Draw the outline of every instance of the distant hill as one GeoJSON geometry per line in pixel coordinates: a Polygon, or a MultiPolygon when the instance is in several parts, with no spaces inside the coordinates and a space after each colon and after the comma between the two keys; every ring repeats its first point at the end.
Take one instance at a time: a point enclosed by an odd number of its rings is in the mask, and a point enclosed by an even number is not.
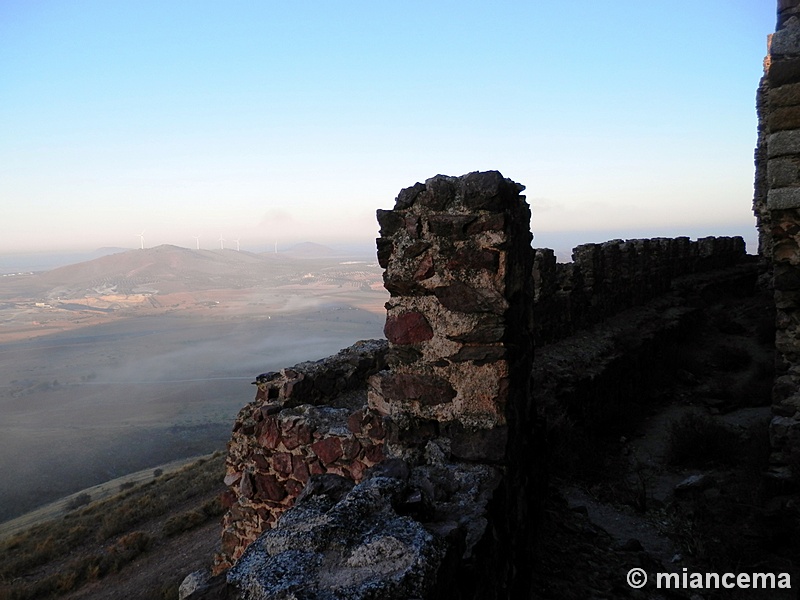
{"type": "MultiPolygon", "coordinates": [[[[88,297],[93,300],[88,303],[96,310],[105,310],[121,304],[159,305],[149,297],[220,290],[271,289],[287,285],[317,284],[361,287],[370,278],[357,267],[356,261],[344,262],[352,256],[320,244],[306,242],[280,252],[256,253],[231,249],[192,249],[171,245],[115,252],[112,248],[97,250],[111,253],[47,271],[2,278],[0,298],[19,302],[24,297],[45,304],[59,302],[62,308],[72,300],[79,300],[82,307],[88,297]]],[[[168,302],[179,303],[193,301],[185,298],[174,298],[168,302]]]]}
{"type": "Polygon", "coordinates": [[[39,275],[39,282],[61,297],[91,293],[113,294],[166,293],[204,289],[249,287],[275,277],[285,270],[272,258],[268,259],[262,255],[228,249],[220,250],[196,250],[170,245],[162,245],[151,248],[131,250],[99,257],[91,260],[57,268],[39,275]]]}

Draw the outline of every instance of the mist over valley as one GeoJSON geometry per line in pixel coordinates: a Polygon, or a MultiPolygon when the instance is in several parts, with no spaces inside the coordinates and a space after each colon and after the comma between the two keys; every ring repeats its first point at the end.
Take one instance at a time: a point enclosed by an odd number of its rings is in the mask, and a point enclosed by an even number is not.
{"type": "Polygon", "coordinates": [[[303,244],[292,252],[258,254],[233,250],[193,250],[171,246],[121,252],[44,272],[0,277],[0,472],[7,483],[0,492],[0,522],[81,489],[141,469],[223,448],[235,415],[254,395],[253,379],[258,373],[328,356],[360,339],[382,337],[386,294],[381,282],[381,271],[373,257],[341,256],[320,245],[303,244]]]}

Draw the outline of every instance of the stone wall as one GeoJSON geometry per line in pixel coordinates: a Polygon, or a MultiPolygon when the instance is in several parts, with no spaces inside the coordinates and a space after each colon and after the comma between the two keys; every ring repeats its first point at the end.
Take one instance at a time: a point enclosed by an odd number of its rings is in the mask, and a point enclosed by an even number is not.
{"type": "Polygon", "coordinates": [[[247,597],[270,597],[284,593],[287,583],[327,593],[334,587],[345,597],[369,597],[378,588],[384,598],[429,597],[506,597],[523,588],[529,571],[512,567],[528,563],[525,554],[532,546],[536,500],[528,496],[535,469],[531,395],[533,267],[529,207],[519,192],[524,188],[493,171],[456,177],[438,176],[400,192],[393,210],[377,212],[382,232],[377,251],[391,299],[387,304],[386,342],[361,343],[319,363],[308,363],[257,377],[257,396],[238,415],[229,447],[223,541],[215,572],[228,570],[227,585],[247,597]],[[392,546],[388,555],[375,549],[392,546]],[[310,521],[321,523],[310,532],[310,521]]]}
{"type": "Polygon", "coordinates": [[[779,0],[776,31],[769,41],[764,75],[758,93],[759,125],[759,140],[756,152],[756,171],[754,208],[759,222],[760,246],[762,257],[771,262],[771,284],[773,288],[776,308],[776,380],[773,392],[773,420],[771,426],[771,438],[774,450],[772,476],[785,480],[800,477],[800,347],[800,0],[779,0]]]}
{"type": "Polygon", "coordinates": [[[385,268],[384,283],[391,296],[387,306],[385,333],[390,345],[388,360],[392,368],[371,378],[369,400],[371,408],[399,423],[398,455],[435,437],[445,438],[455,458],[498,462],[504,459],[508,403],[529,401],[528,380],[512,380],[517,363],[532,360],[531,326],[532,260],[529,206],[519,194],[523,187],[494,172],[468,174],[460,178],[438,176],[400,192],[393,211],[378,211],[381,237],[377,241],[380,265],[385,268]]]}
{"type": "MultiPolygon", "coordinates": [[[[544,455],[533,451],[539,441],[531,387],[533,352],[533,256],[529,206],[520,193],[525,187],[505,178],[497,171],[471,173],[457,178],[440,175],[401,191],[392,211],[378,211],[381,237],[377,240],[379,263],[385,268],[384,283],[390,294],[385,332],[390,344],[388,359],[391,369],[370,379],[369,406],[395,423],[397,434],[387,441],[387,454],[419,465],[433,446],[440,449],[451,466],[482,464],[493,468],[484,475],[484,483],[495,472],[502,476],[482,517],[490,534],[481,537],[480,550],[470,548],[465,556],[481,555],[457,576],[475,598],[524,597],[528,589],[529,565],[536,521],[538,476],[544,455]]],[[[453,590],[448,597],[460,597],[453,590]]]]}
{"type": "Polygon", "coordinates": [[[536,249],[533,270],[534,288],[534,339],[537,346],[557,341],[604,320],[628,308],[641,305],[668,291],[676,277],[733,266],[741,262],[745,256],[745,243],[741,237],[708,237],[693,241],[686,237],[610,241],[600,244],[584,244],[573,249],[573,263],[557,263],[554,252],[549,249],[536,249]]]}
{"type": "Polygon", "coordinates": [[[289,369],[259,375],[256,379],[257,391],[255,399],[238,413],[228,447],[225,504],[228,509],[223,520],[222,550],[215,560],[215,572],[229,568],[264,530],[273,527],[278,517],[291,506],[311,476],[328,473],[342,476],[357,482],[361,480],[366,470],[383,459],[384,428],[380,419],[366,411],[366,380],[369,375],[383,368],[387,342],[374,340],[358,343],[324,360],[299,364],[289,369]]]}

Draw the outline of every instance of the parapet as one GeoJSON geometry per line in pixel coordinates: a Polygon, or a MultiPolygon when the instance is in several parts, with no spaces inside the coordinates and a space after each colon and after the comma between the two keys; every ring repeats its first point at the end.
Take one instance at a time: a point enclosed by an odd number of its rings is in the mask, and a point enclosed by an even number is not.
{"type": "Polygon", "coordinates": [[[550,249],[536,249],[533,270],[535,288],[534,303],[534,338],[536,347],[557,341],[604,320],[626,309],[641,305],[669,291],[674,281],[679,277],[733,266],[742,262],[746,256],[744,239],[738,237],[706,237],[693,241],[686,237],[621,240],[614,240],[598,244],[585,244],[574,248],[571,263],[557,263],[555,253],[550,249]]]}

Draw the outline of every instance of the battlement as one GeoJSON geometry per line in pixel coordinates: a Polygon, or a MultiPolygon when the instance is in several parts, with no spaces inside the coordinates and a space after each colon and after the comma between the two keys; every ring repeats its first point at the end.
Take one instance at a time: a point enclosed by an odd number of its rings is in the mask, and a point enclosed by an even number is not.
{"type": "Polygon", "coordinates": [[[668,291],[676,278],[728,267],[740,263],[746,256],[744,240],[740,237],[708,237],[693,241],[687,237],[622,240],[614,240],[599,244],[587,244],[576,247],[572,252],[573,261],[569,263],[557,263],[553,249],[536,249],[533,268],[534,292],[534,340],[536,346],[554,342],[600,322],[628,308],[639,306],[668,291]]]}

